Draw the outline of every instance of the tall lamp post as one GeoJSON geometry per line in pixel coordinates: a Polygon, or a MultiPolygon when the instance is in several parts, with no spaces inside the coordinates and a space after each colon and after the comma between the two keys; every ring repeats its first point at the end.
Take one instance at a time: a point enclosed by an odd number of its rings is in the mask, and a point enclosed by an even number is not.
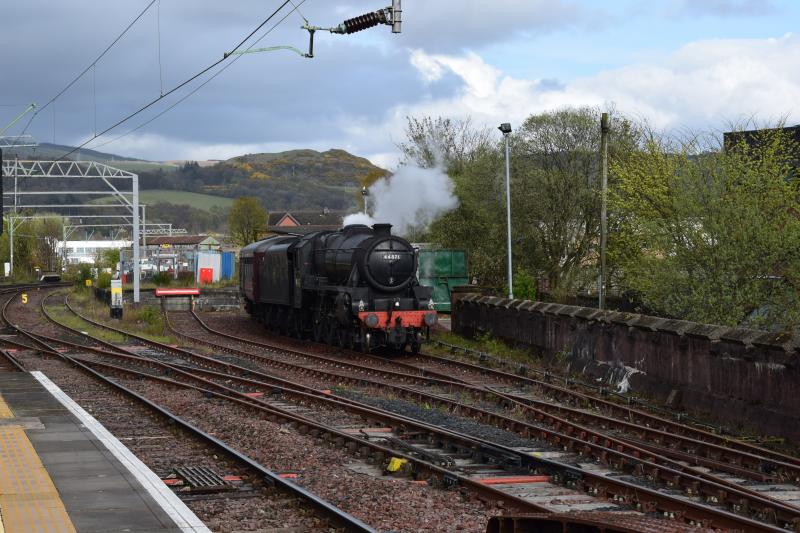
{"type": "Polygon", "coordinates": [[[510,164],[509,137],[512,131],[510,123],[502,123],[498,128],[502,133],[505,139],[505,175],[507,219],[507,251],[508,285],[509,299],[513,299],[513,285],[512,262],[511,222],[510,176],[510,164]]]}

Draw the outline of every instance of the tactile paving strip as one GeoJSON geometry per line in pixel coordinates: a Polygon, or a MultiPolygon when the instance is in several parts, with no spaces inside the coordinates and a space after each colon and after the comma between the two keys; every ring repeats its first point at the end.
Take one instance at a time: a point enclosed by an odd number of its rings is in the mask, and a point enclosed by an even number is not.
{"type": "MultiPolygon", "coordinates": [[[[21,426],[12,425],[0,426],[0,531],[7,533],[74,533],[75,530],[58,493],[52,481],[21,426]]],[[[0,397],[0,418],[12,418],[13,414],[4,401],[0,397]]]]}

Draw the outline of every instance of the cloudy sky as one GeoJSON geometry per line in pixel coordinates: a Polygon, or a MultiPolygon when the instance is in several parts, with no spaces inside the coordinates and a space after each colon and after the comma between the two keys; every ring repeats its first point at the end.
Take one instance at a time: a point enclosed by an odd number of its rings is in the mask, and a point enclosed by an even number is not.
{"type": "MultiPolygon", "coordinates": [[[[251,54],[229,59],[109,133],[90,142],[86,147],[147,159],[219,159],[247,153],[298,148],[342,148],[389,167],[395,165],[406,116],[470,116],[479,124],[518,123],[531,113],[582,104],[610,107],[664,129],[724,129],[726,124],[754,114],[763,121],[786,118],[790,124],[800,123],[800,33],[800,2],[792,0],[404,0],[403,33],[395,36],[384,26],[347,36],[317,33],[315,59],[304,59],[288,51],[251,54]],[[186,96],[182,102],[155,120],[131,132],[186,96]],[[189,97],[189,93],[222,69],[220,74],[189,97]]],[[[278,0],[158,0],[131,29],[86,75],[35,117],[28,129],[39,141],[80,144],[221,58],[283,2],[278,0]]],[[[1,37],[3,73],[0,94],[0,129],[30,102],[45,104],[85,69],[151,1],[70,0],[5,0],[1,37]]],[[[257,47],[281,45],[308,46],[301,15],[317,26],[328,26],[390,3],[386,0],[293,0],[299,13],[290,4],[245,45],[263,36],[257,47]]],[[[7,133],[19,134],[26,119],[7,133]]]]}

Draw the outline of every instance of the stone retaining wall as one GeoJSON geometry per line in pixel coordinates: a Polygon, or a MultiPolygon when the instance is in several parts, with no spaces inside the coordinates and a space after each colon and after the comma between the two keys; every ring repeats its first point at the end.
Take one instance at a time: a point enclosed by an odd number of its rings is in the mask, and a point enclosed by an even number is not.
{"type": "Polygon", "coordinates": [[[572,370],[607,379],[617,386],[646,394],[696,412],[702,412],[731,425],[747,425],[767,434],[778,435],[800,441],[800,338],[754,330],[732,328],[575,306],[507,299],[470,294],[463,297],[453,305],[452,331],[470,337],[484,332],[515,344],[531,346],[544,355],[563,359],[572,370]]]}

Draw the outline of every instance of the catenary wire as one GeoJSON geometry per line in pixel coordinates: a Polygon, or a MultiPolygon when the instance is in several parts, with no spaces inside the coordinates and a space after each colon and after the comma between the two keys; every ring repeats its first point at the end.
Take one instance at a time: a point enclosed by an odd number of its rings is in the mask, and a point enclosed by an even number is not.
{"type": "MultiPolygon", "coordinates": [[[[210,77],[191,91],[169,106],[144,122],[124,133],[118,136],[93,146],[89,149],[96,150],[120,140],[148,125],[159,118],[190,97],[230,67],[237,61],[244,56],[238,54],[232,61],[216,72],[210,77]]],[[[271,27],[247,49],[251,49],[256,46],[267,36],[282,23],[295,11],[299,12],[298,8],[304,4],[307,0],[300,0],[299,5],[291,2],[294,7],[271,27]]]]}
{"type": "MultiPolygon", "coordinates": [[[[169,90],[118,121],[101,132],[93,136],[71,150],[57,158],[56,161],[60,161],[84,147],[93,140],[114,129],[144,111],[171,94],[177,91],[208,72],[227,60],[232,55],[228,53],[221,58],[190,77],[169,90]]],[[[231,53],[236,51],[248,40],[266,24],[276,16],[291,0],[286,0],[276,9],[249,34],[236,45],[231,51],[231,53]]]]}
{"type": "Polygon", "coordinates": [[[25,134],[30,124],[36,117],[39,113],[52,104],[62,95],[68,90],[92,68],[101,59],[105,56],[116,43],[120,41],[123,37],[150,8],[157,0],[152,0],[126,27],[100,54],[97,58],[93,61],[71,81],[60,91],[46,103],[35,111],[28,123],[20,135],[21,136],[25,134]]]}

